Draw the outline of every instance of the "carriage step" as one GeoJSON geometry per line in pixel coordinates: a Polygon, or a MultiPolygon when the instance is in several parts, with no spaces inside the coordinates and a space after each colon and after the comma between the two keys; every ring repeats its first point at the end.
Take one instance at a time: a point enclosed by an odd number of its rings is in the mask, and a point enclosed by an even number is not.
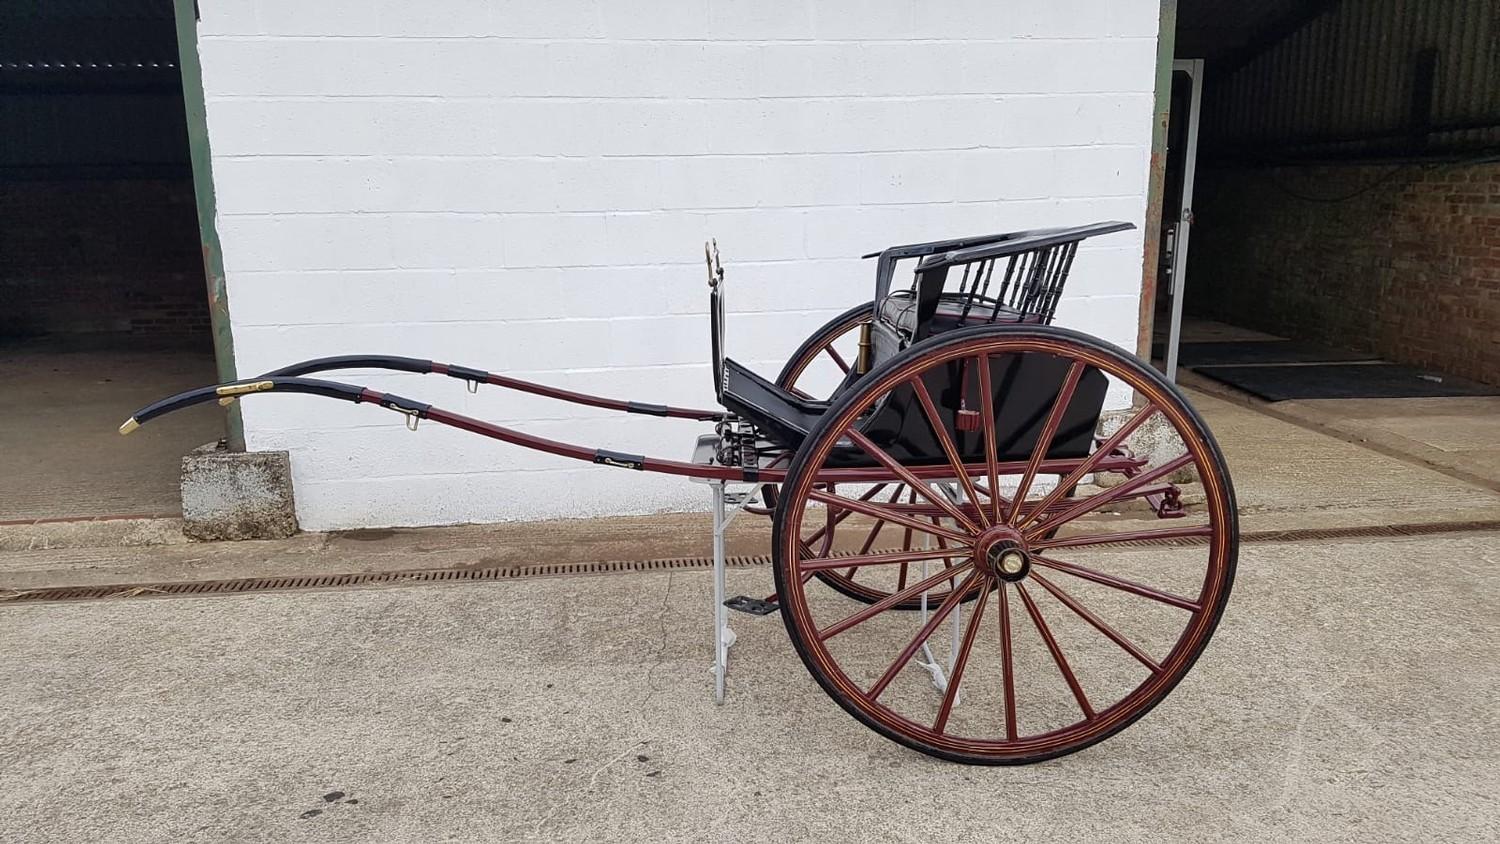
{"type": "Polygon", "coordinates": [[[762,599],[741,595],[724,600],[724,606],[732,610],[760,616],[764,616],[775,612],[780,608],[778,603],[762,599]]]}

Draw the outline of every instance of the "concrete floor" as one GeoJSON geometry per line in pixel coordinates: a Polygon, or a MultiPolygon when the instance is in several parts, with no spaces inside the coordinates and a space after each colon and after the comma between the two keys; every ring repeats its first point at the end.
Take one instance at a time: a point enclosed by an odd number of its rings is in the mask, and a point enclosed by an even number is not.
{"type": "Polygon", "coordinates": [[[1451,475],[1500,490],[1500,397],[1450,397],[1440,398],[1319,400],[1280,402],[1275,407],[1278,412],[1388,453],[1403,455],[1451,475]]]}
{"type": "MultiPolygon", "coordinates": [[[[1434,469],[1464,481],[1500,490],[1500,397],[1384,398],[1304,400],[1269,403],[1184,368],[1179,370],[1179,382],[1195,394],[1210,395],[1248,406],[1268,415],[1328,433],[1434,469]]],[[[1215,321],[1184,317],[1181,336],[1184,342],[1281,340],[1273,335],[1215,321]]]]}
{"type": "MultiPolygon", "coordinates": [[[[1286,339],[1275,335],[1225,323],[1184,315],[1180,328],[1181,342],[1187,343],[1198,342],[1207,342],[1262,341],[1286,339]]],[[[1155,321],[1157,342],[1166,343],[1166,328],[1169,324],[1170,313],[1159,311],[1155,321]]]]}
{"type": "MultiPolygon", "coordinates": [[[[1213,644],[1182,686],[1147,718],[1106,743],[1074,756],[1020,769],[980,769],[941,763],[890,744],[847,717],[805,674],[776,618],[739,618],[728,704],[710,703],[707,573],[585,577],[493,584],[21,606],[0,610],[5,719],[0,720],[0,840],[38,842],[233,841],[997,841],[1479,841],[1500,838],[1500,726],[1493,714],[1500,662],[1500,534],[1468,534],[1418,540],[1247,546],[1229,612],[1213,644]]],[[[765,570],[733,572],[732,591],[763,588],[765,570]]]]}
{"type": "Polygon", "coordinates": [[[217,381],[212,354],[203,352],[118,350],[60,351],[47,345],[8,346],[0,352],[0,477],[0,523],[60,518],[71,519],[127,515],[175,515],[181,513],[178,481],[182,454],[224,435],[224,410],[214,405],[191,408],[143,428],[127,441],[116,433],[119,425],[136,409],[173,393],[217,381]]]}

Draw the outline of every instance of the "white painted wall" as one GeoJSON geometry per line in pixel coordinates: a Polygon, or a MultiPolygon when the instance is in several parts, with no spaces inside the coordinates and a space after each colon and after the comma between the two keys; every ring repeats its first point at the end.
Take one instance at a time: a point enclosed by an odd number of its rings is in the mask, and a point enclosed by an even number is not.
{"type": "MultiPolygon", "coordinates": [[[[201,0],[200,48],[237,367],[245,377],[302,358],[344,353],[391,353],[462,363],[580,390],[649,401],[711,406],[701,241],[718,237],[730,276],[730,354],[770,375],[813,328],[871,294],[873,265],[856,256],[895,243],[1114,218],[1143,223],[1150,142],[1158,0],[1061,0],[1057,2],[733,0],[486,2],[482,0],[201,0]]],[[[247,447],[292,451],[299,515],[306,529],[479,521],[702,508],[707,492],[685,480],[593,466],[534,453],[430,424],[411,435],[392,412],[298,395],[244,401],[247,447]]],[[[341,377],[549,437],[683,459],[701,425],[618,415],[486,389],[471,397],[455,379],[358,373],[341,377]]],[[[1058,321],[1133,348],[1143,245],[1136,233],[1106,237],[1081,250],[1058,321]]]]}

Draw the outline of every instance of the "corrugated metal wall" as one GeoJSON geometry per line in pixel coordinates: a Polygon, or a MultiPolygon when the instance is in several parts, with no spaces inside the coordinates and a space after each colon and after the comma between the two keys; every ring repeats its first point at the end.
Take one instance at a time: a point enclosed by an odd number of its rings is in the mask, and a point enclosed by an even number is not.
{"type": "Polygon", "coordinates": [[[0,178],[187,176],[188,153],[172,4],[164,0],[8,0],[0,6],[0,123],[6,135],[0,145],[0,178]]]}
{"type": "Polygon", "coordinates": [[[1500,147],[1500,3],[1491,0],[1345,0],[1333,5],[1257,55],[1208,66],[1202,142],[1206,153],[1217,156],[1355,158],[1465,152],[1500,147]]]}

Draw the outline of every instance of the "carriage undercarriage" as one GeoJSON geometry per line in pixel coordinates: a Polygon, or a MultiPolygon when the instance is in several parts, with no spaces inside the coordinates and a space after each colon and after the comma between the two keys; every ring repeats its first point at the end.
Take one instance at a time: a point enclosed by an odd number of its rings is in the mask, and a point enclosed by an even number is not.
{"type": "Polygon", "coordinates": [[[1123,224],[1100,225],[895,247],[879,254],[875,299],[836,318],[806,341],[772,383],[724,356],[722,267],[709,255],[714,386],[722,409],[681,408],[585,395],[454,364],[384,356],[351,356],[304,361],[253,379],[191,391],[150,405],[128,420],[121,433],[182,406],[266,392],[309,393],[397,410],[414,430],[425,419],[552,454],[633,470],[682,475],[709,484],[714,505],[714,698],[723,703],[732,633],[727,612],[779,613],[803,663],[828,694],[857,719],[886,737],[930,755],[968,763],[1016,764],[1075,752],[1124,728],[1166,696],[1206,645],[1230,592],[1238,543],[1230,478],[1210,433],[1179,391],[1141,361],[1098,339],[1049,325],[1080,241],[1129,227],[1123,224]],[[371,368],[433,374],[612,410],[713,423],[686,462],[557,442],[351,384],[307,377],[321,372],[371,368]],[[772,517],[774,592],[765,597],[725,596],[725,528],[742,510],[772,517]],[[906,258],[918,261],[910,289],[892,290],[895,267],[906,258]],[[1131,445],[1149,429],[1152,452],[1136,454],[1131,445]],[[1194,484],[1193,506],[1185,504],[1182,483],[1194,484]],[[834,365],[827,378],[814,375],[818,362],[834,365]]]}

